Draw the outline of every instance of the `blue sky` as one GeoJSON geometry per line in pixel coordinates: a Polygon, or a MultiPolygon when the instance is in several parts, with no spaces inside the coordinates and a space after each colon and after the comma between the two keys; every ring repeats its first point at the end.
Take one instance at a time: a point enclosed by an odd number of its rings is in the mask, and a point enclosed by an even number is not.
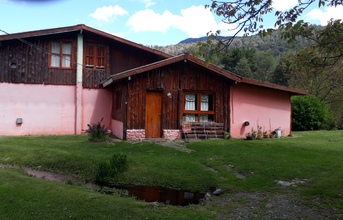
{"type": "MultiPolygon", "coordinates": [[[[55,0],[47,2],[42,0],[29,1],[25,0],[0,0],[0,30],[12,33],[82,24],[107,32],[144,45],[165,45],[176,44],[182,40],[191,37],[198,37],[205,36],[208,31],[222,30],[222,34],[227,36],[233,33],[226,30],[234,28],[221,22],[221,18],[216,16],[203,6],[206,4],[211,4],[211,0],[55,0]]],[[[325,25],[330,18],[343,18],[343,7],[333,8],[316,8],[317,4],[315,1],[314,6],[304,13],[303,19],[312,23],[325,25]]],[[[274,7],[279,10],[285,10],[297,4],[297,0],[274,0],[274,7]]],[[[265,18],[264,27],[273,27],[275,19],[271,18],[265,18]]]]}

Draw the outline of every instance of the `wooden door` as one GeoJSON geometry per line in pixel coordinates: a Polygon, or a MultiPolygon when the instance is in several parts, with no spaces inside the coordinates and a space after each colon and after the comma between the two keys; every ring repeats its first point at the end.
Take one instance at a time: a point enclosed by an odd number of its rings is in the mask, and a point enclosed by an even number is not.
{"type": "Polygon", "coordinates": [[[147,91],[146,96],[146,109],[145,132],[146,138],[160,138],[161,136],[161,125],[162,105],[162,92],[151,91],[147,91]]]}

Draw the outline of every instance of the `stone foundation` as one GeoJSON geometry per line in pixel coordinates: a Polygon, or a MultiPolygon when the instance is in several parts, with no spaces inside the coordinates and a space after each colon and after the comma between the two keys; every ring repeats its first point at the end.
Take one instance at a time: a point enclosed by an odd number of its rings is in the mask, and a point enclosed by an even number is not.
{"type": "Polygon", "coordinates": [[[181,137],[181,130],[174,130],[164,129],[163,132],[163,138],[169,140],[173,140],[182,138],[181,137]]]}
{"type": "Polygon", "coordinates": [[[130,130],[127,130],[126,137],[127,140],[141,140],[145,139],[145,130],[143,129],[134,129],[130,130]]]}
{"type": "MultiPolygon", "coordinates": [[[[127,130],[126,137],[127,140],[144,140],[145,138],[145,130],[143,129],[130,129],[132,130],[127,130]]],[[[180,139],[182,137],[181,130],[177,130],[173,129],[174,130],[168,129],[164,129],[163,132],[163,139],[170,140],[180,139]]]]}

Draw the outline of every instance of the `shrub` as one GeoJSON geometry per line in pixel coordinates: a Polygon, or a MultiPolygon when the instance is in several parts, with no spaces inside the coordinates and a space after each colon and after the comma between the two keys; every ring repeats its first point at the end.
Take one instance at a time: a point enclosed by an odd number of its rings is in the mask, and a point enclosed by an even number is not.
{"type": "Polygon", "coordinates": [[[128,169],[127,156],[124,154],[119,153],[121,154],[114,154],[110,160],[108,161],[100,162],[97,169],[95,176],[95,182],[100,185],[105,185],[117,179],[119,174],[122,173],[128,169]]]}
{"type": "Polygon", "coordinates": [[[89,135],[90,137],[89,139],[92,141],[102,141],[107,139],[108,135],[109,128],[105,127],[105,125],[101,125],[103,118],[96,124],[87,124],[88,128],[89,129],[85,130],[85,133],[89,135]]]}
{"type": "Polygon", "coordinates": [[[308,130],[317,130],[325,128],[326,124],[330,121],[331,115],[328,106],[323,102],[322,102],[316,97],[312,95],[308,95],[306,96],[300,96],[292,97],[292,126],[293,130],[297,131],[308,130]]]}

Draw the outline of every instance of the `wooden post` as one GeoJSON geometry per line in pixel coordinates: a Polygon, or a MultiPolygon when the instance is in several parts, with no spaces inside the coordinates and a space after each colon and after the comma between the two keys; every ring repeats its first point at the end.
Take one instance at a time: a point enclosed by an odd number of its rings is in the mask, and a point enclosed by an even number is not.
{"type": "Polygon", "coordinates": [[[83,77],[83,36],[81,31],[78,35],[77,42],[77,46],[76,73],[76,90],[75,95],[76,93],[75,106],[75,134],[81,134],[82,130],[82,123],[83,119],[82,108],[82,99],[83,87],[82,83],[83,77]]]}

